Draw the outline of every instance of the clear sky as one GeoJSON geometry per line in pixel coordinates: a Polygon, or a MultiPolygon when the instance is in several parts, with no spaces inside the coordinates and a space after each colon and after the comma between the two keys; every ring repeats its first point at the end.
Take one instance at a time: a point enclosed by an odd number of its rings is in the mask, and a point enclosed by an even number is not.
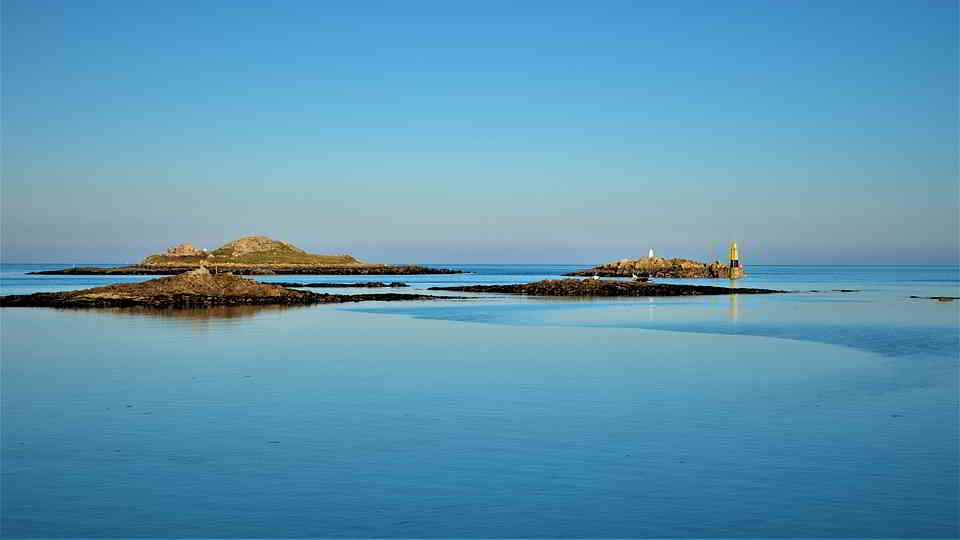
{"type": "Polygon", "coordinates": [[[594,263],[644,255],[651,246],[662,256],[722,259],[726,242],[739,240],[746,264],[956,264],[958,255],[958,10],[956,1],[496,1],[2,0],[2,256],[5,261],[130,262],[184,241],[210,249],[242,235],[264,234],[316,252],[347,252],[371,262],[594,263]]]}

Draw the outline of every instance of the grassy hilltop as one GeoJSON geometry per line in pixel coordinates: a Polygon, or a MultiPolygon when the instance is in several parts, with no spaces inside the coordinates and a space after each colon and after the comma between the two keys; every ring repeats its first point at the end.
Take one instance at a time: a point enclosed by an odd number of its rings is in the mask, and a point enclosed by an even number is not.
{"type": "Polygon", "coordinates": [[[169,249],[166,253],[152,255],[143,260],[140,264],[149,266],[180,265],[265,265],[357,265],[363,263],[350,255],[326,255],[310,254],[291,244],[261,236],[249,236],[232,241],[213,251],[198,250],[188,243],[169,249]]]}

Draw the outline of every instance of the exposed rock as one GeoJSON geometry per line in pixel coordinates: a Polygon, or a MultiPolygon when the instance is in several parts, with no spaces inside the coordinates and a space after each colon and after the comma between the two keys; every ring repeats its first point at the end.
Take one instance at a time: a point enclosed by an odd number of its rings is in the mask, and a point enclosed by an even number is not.
{"type": "Polygon", "coordinates": [[[408,284],[401,282],[392,282],[388,283],[382,282],[339,283],[306,283],[284,282],[274,282],[270,284],[286,287],[307,288],[398,288],[409,287],[408,284]]]}
{"type": "Polygon", "coordinates": [[[817,293],[836,292],[845,292],[843,293],[852,292],[862,292],[862,290],[846,289],[836,289],[832,290],[810,290],[806,292],[810,292],[817,293]]]}
{"type": "Polygon", "coordinates": [[[572,276],[627,277],[635,276],[644,278],[722,278],[741,277],[745,274],[741,268],[733,268],[720,262],[703,263],[691,260],[675,258],[671,259],[660,257],[646,257],[639,259],[623,259],[616,262],[570,273],[565,275],[572,276]]]}
{"type": "Polygon", "coordinates": [[[481,285],[457,287],[433,287],[429,290],[523,294],[535,296],[574,296],[578,297],[615,296],[644,297],[665,296],[712,295],[737,294],[765,294],[787,292],[778,290],[747,288],[738,288],[669,284],[629,281],[564,279],[565,280],[547,280],[526,284],[504,285],[481,285]]]}
{"type": "Polygon", "coordinates": [[[927,299],[936,300],[940,302],[951,302],[956,300],[960,300],[960,297],[946,296],[936,296],[928,297],[914,296],[912,295],[908,298],[919,299],[927,299]]]}
{"type": "Polygon", "coordinates": [[[202,257],[206,256],[206,252],[198,249],[189,243],[184,243],[168,249],[164,254],[171,257],[202,257]]]}
{"type": "Polygon", "coordinates": [[[263,283],[228,274],[211,274],[204,266],[179,275],[155,279],[138,283],[123,283],[83,290],[25,295],[12,295],[0,297],[0,307],[120,307],[143,306],[161,308],[191,308],[224,305],[264,305],[277,304],[286,305],[354,302],[374,300],[384,301],[397,300],[428,300],[451,298],[416,294],[395,294],[335,295],[293,290],[281,286],[263,283]]]}
{"type": "Polygon", "coordinates": [[[204,266],[200,266],[200,267],[190,271],[186,272],[181,276],[189,280],[199,281],[203,281],[207,279],[211,274],[208,269],[204,266]]]}

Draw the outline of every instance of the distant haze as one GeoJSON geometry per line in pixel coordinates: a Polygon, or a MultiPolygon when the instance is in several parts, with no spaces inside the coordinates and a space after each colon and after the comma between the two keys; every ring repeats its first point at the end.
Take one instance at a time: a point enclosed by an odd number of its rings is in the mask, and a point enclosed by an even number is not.
{"type": "Polygon", "coordinates": [[[703,260],[726,257],[726,243],[737,239],[747,264],[958,264],[958,10],[956,1],[505,2],[349,2],[4,0],[2,4],[2,257],[5,262],[133,262],[182,242],[211,249],[244,235],[263,234],[317,253],[349,253],[370,262],[475,263],[599,263],[647,254],[703,260]]]}

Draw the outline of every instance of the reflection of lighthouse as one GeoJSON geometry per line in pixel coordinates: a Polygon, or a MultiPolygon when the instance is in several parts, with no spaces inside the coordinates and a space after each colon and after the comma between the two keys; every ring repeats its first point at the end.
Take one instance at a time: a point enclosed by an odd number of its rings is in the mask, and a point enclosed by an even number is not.
{"type": "Polygon", "coordinates": [[[742,277],[745,274],[739,260],[739,253],[737,244],[734,240],[731,244],[729,252],[730,254],[730,278],[734,279],[742,277]]]}
{"type": "Polygon", "coordinates": [[[732,323],[737,324],[739,319],[739,314],[738,295],[733,293],[730,297],[729,313],[730,319],[732,323]]]}

